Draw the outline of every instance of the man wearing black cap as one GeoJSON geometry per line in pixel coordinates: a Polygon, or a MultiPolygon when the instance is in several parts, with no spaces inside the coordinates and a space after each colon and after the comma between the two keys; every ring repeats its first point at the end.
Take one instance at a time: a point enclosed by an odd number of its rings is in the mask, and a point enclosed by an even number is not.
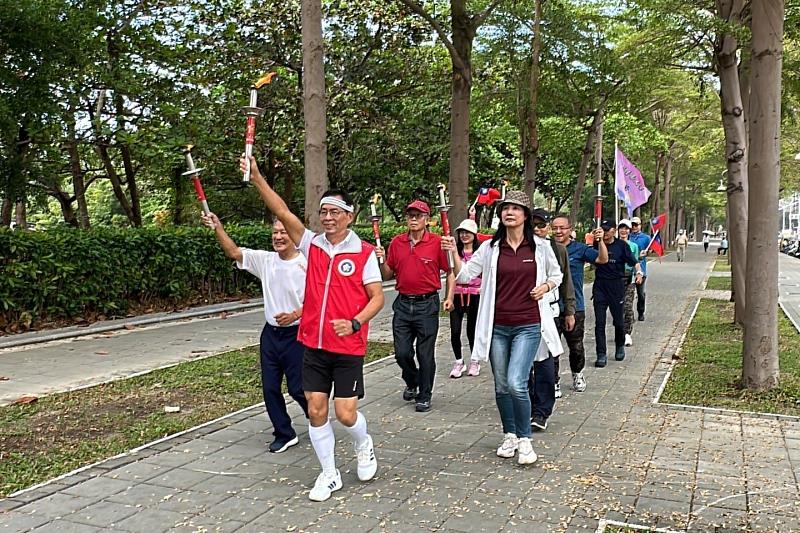
{"type": "Polygon", "coordinates": [[[399,294],[393,304],[393,332],[396,360],[402,371],[402,377],[406,385],[403,395],[404,401],[415,401],[415,409],[419,412],[429,412],[436,368],[434,353],[439,326],[439,291],[441,287],[440,272],[448,272],[444,308],[448,311],[452,309],[453,303],[454,276],[449,270],[448,260],[441,244],[441,237],[428,231],[427,223],[430,212],[428,204],[420,200],[415,200],[406,207],[408,231],[395,237],[391,242],[386,255],[380,246],[375,252],[379,259],[386,257],[380,268],[384,280],[396,278],[396,288],[399,294]]]}
{"type": "Polygon", "coordinates": [[[608,263],[596,265],[596,273],[592,291],[593,305],[595,314],[596,358],[595,367],[605,367],[607,363],[606,340],[605,328],[606,324],[606,311],[610,309],[615,330],[615,360],[622,361],[625,357],[624,345],[625,341],[624,318],[625,265],[635,268],[636,284],[642,283],[642,273],[638,258],[635,258],[630,248],[626,242],[616,238],[616,225],[614,220],[601,220],[601,227],[604,232],[602,241],[608,252],[608,263]]]}

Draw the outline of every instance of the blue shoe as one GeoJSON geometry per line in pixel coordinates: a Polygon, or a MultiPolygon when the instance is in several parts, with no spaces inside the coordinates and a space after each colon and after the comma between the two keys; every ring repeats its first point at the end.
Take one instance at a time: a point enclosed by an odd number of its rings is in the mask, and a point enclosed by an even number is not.
{"type": "Polygon", "coordinates": [[[625,358],[625,353],[624,346],[618,346],[620,347],[616,347],[615,356],[616,361],[623,361],[625,358]]]}
{"type": "Polygon", "coordinates": [[[598,354],[595,363],[595,367],[602,368],[606,366],[607,362],[607,358],[605,354],[598,354]]]}

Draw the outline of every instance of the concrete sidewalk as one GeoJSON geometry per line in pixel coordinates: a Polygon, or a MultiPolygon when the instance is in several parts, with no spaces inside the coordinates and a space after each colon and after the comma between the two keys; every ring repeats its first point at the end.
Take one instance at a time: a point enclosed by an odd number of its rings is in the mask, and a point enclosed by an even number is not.
{"type": "MultiPolygon", "coordinates": [[[[0,501],[0,524],[8,531],[237,531],[514,531],[558,531],[597,530],[600,518],[677,530],[707,531],[758,530],[783,531],[800,530],[797,477],[800,473],[800,422],[676,410],[652,403],[678,347],[711,259],[692,247],[684,264],[667,260],[649,265],[647,322],[635,324],[634,344],[624,362],[610,361],[606,369],[593,368],[594,336],[587,333],[587,392],[574,394],[568,387],[546,432],[535,434],[534,447],[541,457],[535,465],[524,468],[494,455],[501,435],[488,364],[477,378],[448,379],[451,357],[446,326],[439,336],[437,383],[432,412],[420,414],[399,397],[403,386],[393,360],[383,361],[368,367],[366,400],[361,405],[375,439],[379,468],[377,478],[365,484],[356,480],[353,447],[337,424],[337,456],[345,487],[325,503],[313,503],[306,497],[319,471],[299,409],[291,405],[302,444],[280,455],[265,452],[271,431],[261,405],[0,501]]],[[[568,365],[564,364],[563,384],[569,382],[568,365]]],[[[587,332],[593,331],[593,321],[587,316],[587,332]]]]}

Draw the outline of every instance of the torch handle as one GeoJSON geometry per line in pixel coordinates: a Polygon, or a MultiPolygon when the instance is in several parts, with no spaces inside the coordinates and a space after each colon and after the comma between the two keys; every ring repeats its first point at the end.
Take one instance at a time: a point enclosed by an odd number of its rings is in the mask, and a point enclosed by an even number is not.
{"type": "MultiPolygon", "coordinates": [[[[372,226],[374,238],[376,242],[376,247],[382,247],[380,238],[379,219],[374,217],[372,220],[372,226]]],[[[385,262],[383,257],[379,259],[379,263],[382,264],[385,262]]]]}
{"type": "Polygon", "coordinates": [[[246,168],[243,174],[243,182],[249,182],[251,177],[250,158],[252,155],[255,138],[256,120],[255,116],[247,116],[247,123],[245,139],[245,154],[246,168]]]}
{"type": "Polygon", "coordinates": [[[192,178],[197,197],[201,203],[205,214],[208,215],[210,211],[203,188],[199,178],[196,174],[192,178]]]}
{"type": "MultiPolygon", "coordinates": [[[[443,234],[448,237],[451,235],[449,222],[446,210],[441,210],[440,212],[442,228],[443,234]]],[[[447,255],[448,265],[451,271],[455,268],[455,262],[452,251],[449,251],[447,255]]]]}

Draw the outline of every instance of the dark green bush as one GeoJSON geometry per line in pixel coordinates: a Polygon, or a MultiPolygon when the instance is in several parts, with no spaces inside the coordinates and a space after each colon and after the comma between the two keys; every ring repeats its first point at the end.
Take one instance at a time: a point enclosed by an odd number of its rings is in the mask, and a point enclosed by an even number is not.
{"type": "MultiPolygon", "coordinates": [[[[122,316],[132,311],[150,307],[155,309],[186,305],[207,300],[216,301],[231,297],[260,297],[260,285],[255,277],[239,270],[225,257],[211,231],[200,227],[182,227],[173,229],[155,228],[131,229],[99,228],[83,231],[65,228],[42,232],[22,232],[0,231],[0,329],[16,331],[46,321],[122,316]]],[[[271,231],[269,227],[258,225],[239,226],[230,225],[225,228],[239,246],[257,249],[271,249],[271,231]]],[[[388,226],[381,229],[384,246],[402,227],[388,226]]],[[[356,227],[356,233],[372,243],[372,227],[356,227]]]]}

